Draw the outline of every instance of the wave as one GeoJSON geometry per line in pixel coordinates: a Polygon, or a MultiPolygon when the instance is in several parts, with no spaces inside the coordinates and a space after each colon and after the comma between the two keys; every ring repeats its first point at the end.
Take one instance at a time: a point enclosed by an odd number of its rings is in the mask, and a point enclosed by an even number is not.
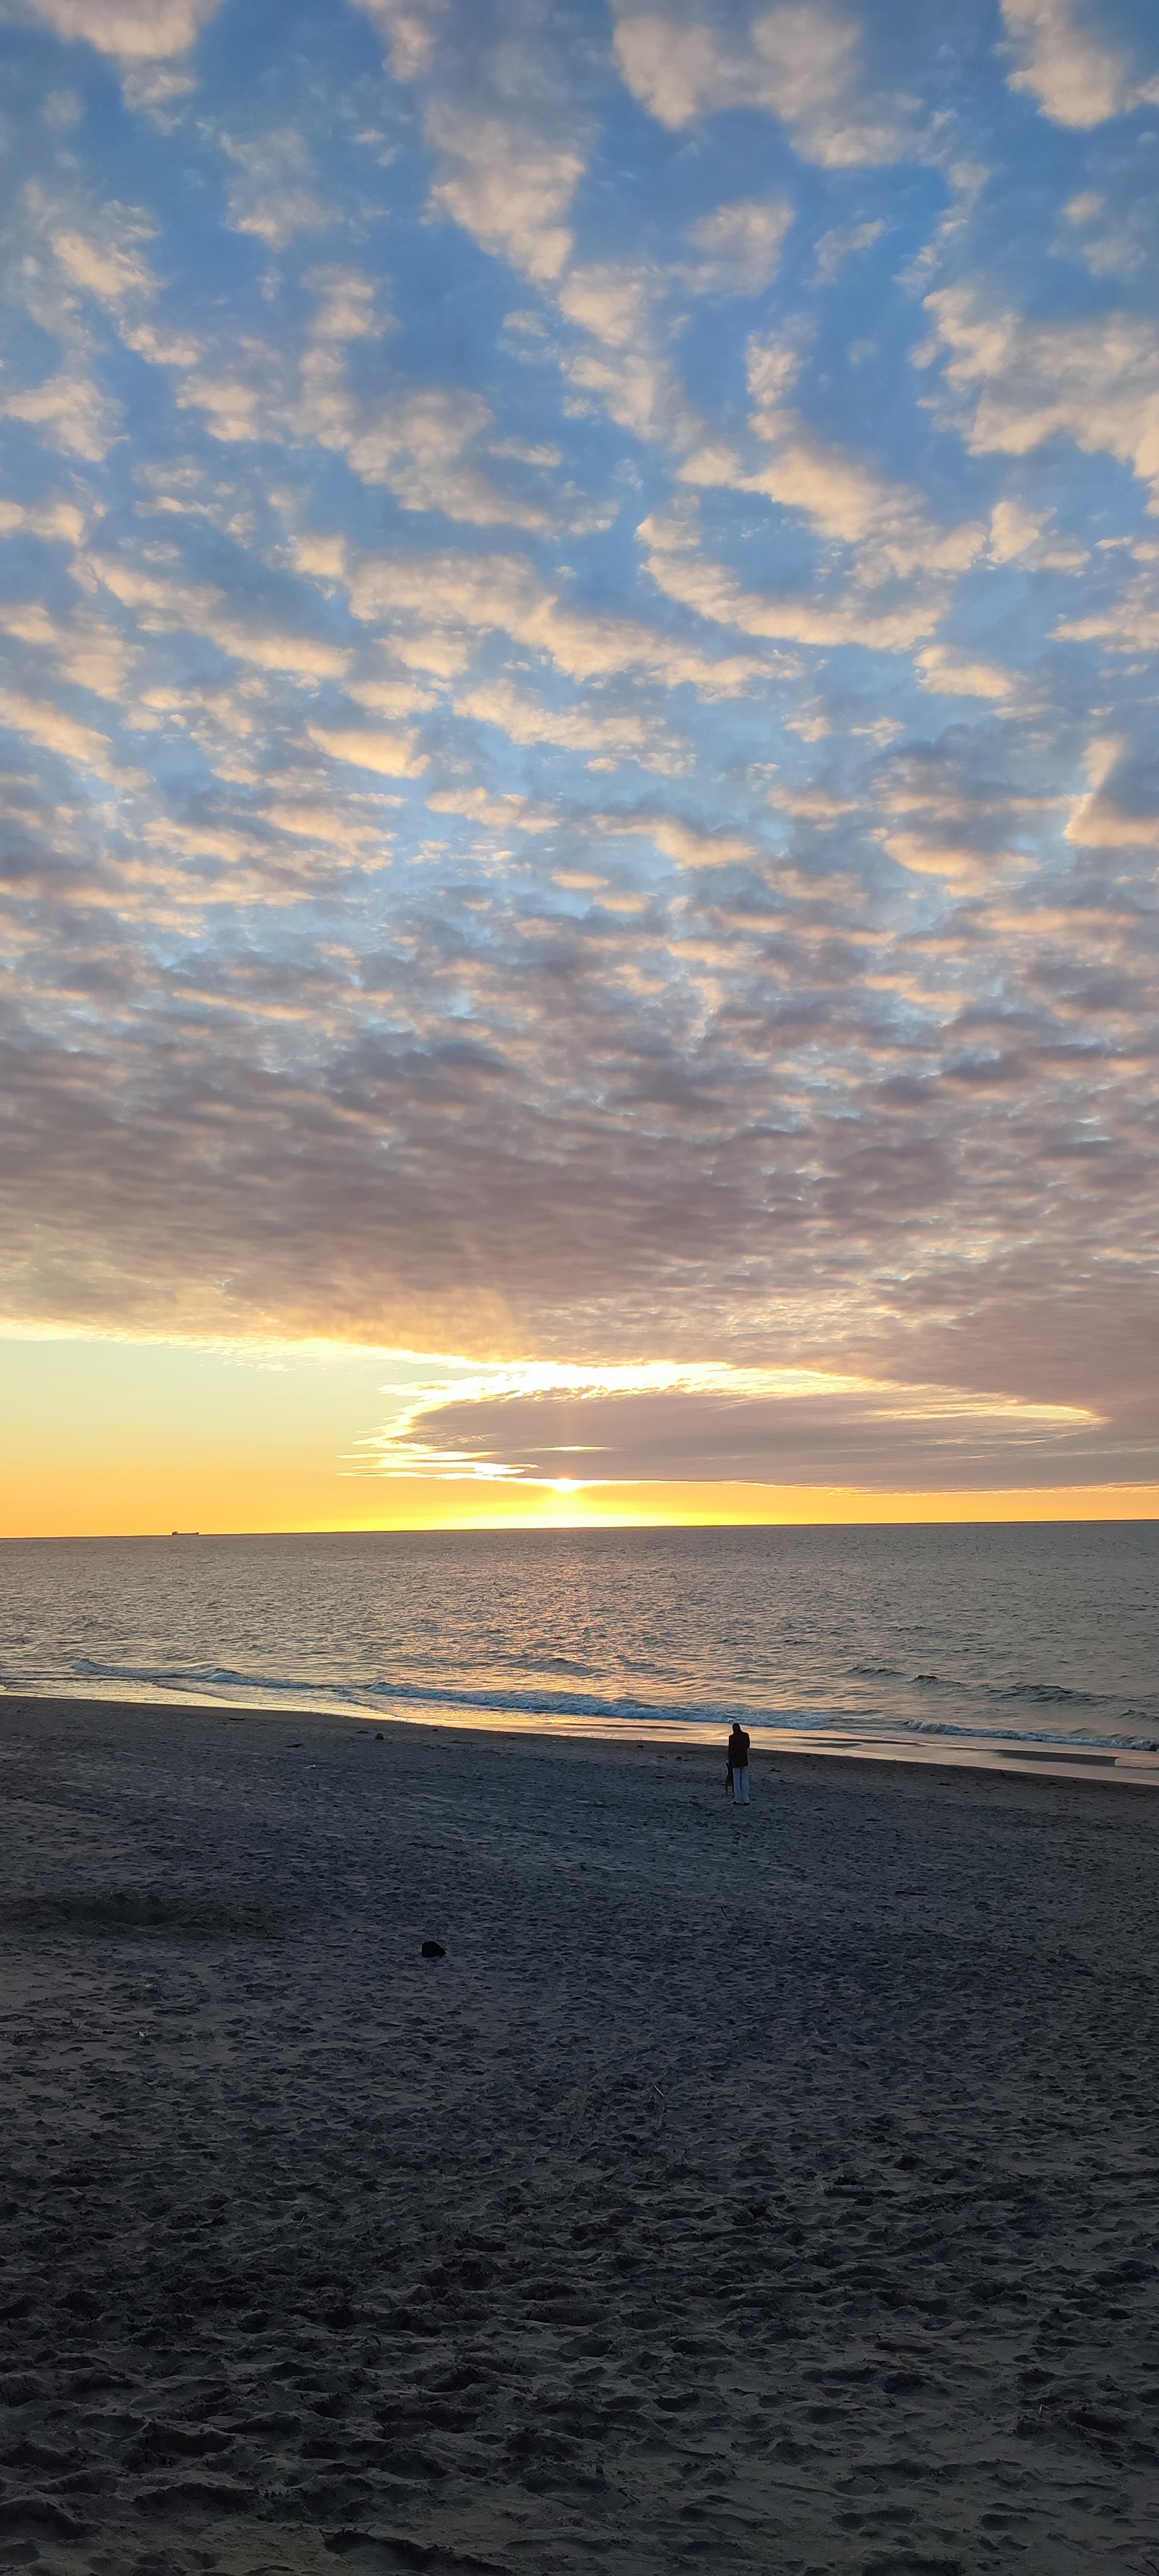
{"type": "MultiPolygon", "coordinates": [[[[962,1738],[996,1744],[1027,1744],[1096,1750],[1109,1749],[1159,1752],[1159,1739],[1107,1733],[1098,1736],[974,1725],[958,1725],[945,1722],[899,1719],[893,1731],[923,1736],[962,1738]]],[[[1143,1712],[1127,1712],[1141,1716],[1143,1712]]]]}
{"type": "MultiPolygon", "coordinates": [[[[71,1667],[78,1676],[168,1691],[317,1705],[327,1708],[363,1708],[383,1716],[408,1710],[458,1710],[496,1717],[540,1718],[581,1724],[585,1719],[609,1726],[660,1724],[726,1728],[736,1719],[749,1728],[840,1735],[857,1723],[871,1732],[1043,1745],[1159,1751],[1156,1737],[1103,1733],[1093,1736],[909,1717],[877,1707],[760,1706],[739,1701],[661,1701],[553,1689],[470,1688],[410,1682],[337,1683],[252,1674],[221,1666],[134,1666],[107,1664],[82,1656],[71,1667]]],[[[988,1699],[1089,1707],[1109,1704],[1104,1695],[1070,1691],[1050,1685],[1025,1684],[984,1693],[988,1699]]],[[[1129,1707],[1123,1714],[1154,1726],[1144,1711],[1129,1707]]],[[[884,1668],[874,1668],[873,1678],[896,1678],[884,1668]]]]}
{"type": "Polygon", "coordinates": [[[229,1668],[202,1666],[144,1668],[104,1664],[80,1657],[72,1670],[98,1678],[174,1689],[231,1690],[380,1708],[387,1701],[418,1707],[459,1708],[497,1714],[509,1712],[523,1716],[587,1717],[635,1724],[651,1721],[730,1725],[735,1718],[753,1724],[828,1725],[840,1716],[876,1716],[879,1712],[757,1708],[745,1702],[646,1701],[629,1694],[615,1697],[554,1689],[473,1688],[391,1681],[343,1684],[242,1673],[229,1668]]]}
{"type": "Polygon", "coordinates": [[[1055,1684],[1032,1682],[1024,1682],[1001,1688],[992,1687],[986,1695],[997,1701],[1025,1702],[1040,1706],[1065,1705],[1077,1707],[1107,1705],[1107,1695],[1075,1690],[1055,1684]]]}

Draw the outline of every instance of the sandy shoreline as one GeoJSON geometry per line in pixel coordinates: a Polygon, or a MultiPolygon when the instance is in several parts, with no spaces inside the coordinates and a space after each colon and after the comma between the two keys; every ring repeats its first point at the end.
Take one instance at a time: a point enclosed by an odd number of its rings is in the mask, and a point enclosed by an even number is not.
{"type": "MultiPolygon", "coordinates": [[[[718,1748],[725,1738],[732,1710],[709,1721],[684,1717],[666,1718],[661,1708],[604,1719],[592,1713],[558,1715],[545,1705],[533,1711],[473,1709],[435,1701],[429,1708],[403,1710],[360,1701],[324,1703],[219,1690],[154,1700],[139,1694],[0,1694],[24,1706],[71,1705],[161,1713],[199,1710],[297,1723],[307,1719],[368,1726],[560,1743],[589,1742],[637,1750],[718,1748]]],[[[765,1755],[908,1765],[1098,1780],[1104,1785],[1159,1788],[1159,1744],[990,1730],[972,1735],[966,1728],[866,1726],[836,1717],[815,1726],[774,1723],[742,1711],[754,1748],[765,1755]]]]}
{"type": "Polygon", "coordinates": [[[3,1812],[4,2267],[0,2293],[0,2565],[147,2576],[301,2576],[414,2567],[655,2576],[675,2568],[897,2576],[998,2567],[1143,2570],[1159,2553],[1159,2322],[1154,2075],[1159,2017],[1152,1801],[1097,1795],[1101,1783],[777,1755],[757,1761],[749,1811],[726,1804],[720,1754],[233,1711],[0,1699],[3,1812]]]}

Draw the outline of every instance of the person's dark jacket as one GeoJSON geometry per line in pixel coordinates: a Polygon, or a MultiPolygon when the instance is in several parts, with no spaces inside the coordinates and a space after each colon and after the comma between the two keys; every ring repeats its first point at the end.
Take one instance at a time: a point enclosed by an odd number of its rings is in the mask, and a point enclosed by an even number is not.
{"type": "Polygon", "coordinates": [[[727,1746],[728,1766],[731,1771],[749,1768],[750,1742],[749,1735],[738,1725],[734,1725],[727,1746]]]}

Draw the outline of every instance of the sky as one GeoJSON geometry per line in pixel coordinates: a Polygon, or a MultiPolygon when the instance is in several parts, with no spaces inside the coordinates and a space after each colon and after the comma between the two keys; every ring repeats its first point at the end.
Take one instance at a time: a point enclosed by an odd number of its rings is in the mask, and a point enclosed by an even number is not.
{"type": "Polygon", "coordinates": [[[1159,631],[1159,12],[1132,0],[330,0],[0,0],[4,185],[0,674],[0,1409],[6,1422],[0,1532],[1155,1515],[1159,1508],[1155,1269],[1156,672],[1159,631]]]}

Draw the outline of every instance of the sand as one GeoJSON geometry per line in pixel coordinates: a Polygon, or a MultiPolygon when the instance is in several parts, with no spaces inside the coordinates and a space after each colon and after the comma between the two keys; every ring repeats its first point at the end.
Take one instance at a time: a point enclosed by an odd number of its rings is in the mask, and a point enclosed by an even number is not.
{"type": "Polygon", "coordinates": [[[1146,1789],[797,1759],[757,1762],[748,1812],[725,1802],[720,1757],[308,1718],[0,1701],[5,1859],[0,1929],[5,2074],[0,2372],[0,2566],[156,2576],[322,2576],[322,2571],[698,2571],[926,2576],[1008,2567],[1052,2575],[1159,2567],[1159,2318],[1155,1797],[1146,1789]]]}

